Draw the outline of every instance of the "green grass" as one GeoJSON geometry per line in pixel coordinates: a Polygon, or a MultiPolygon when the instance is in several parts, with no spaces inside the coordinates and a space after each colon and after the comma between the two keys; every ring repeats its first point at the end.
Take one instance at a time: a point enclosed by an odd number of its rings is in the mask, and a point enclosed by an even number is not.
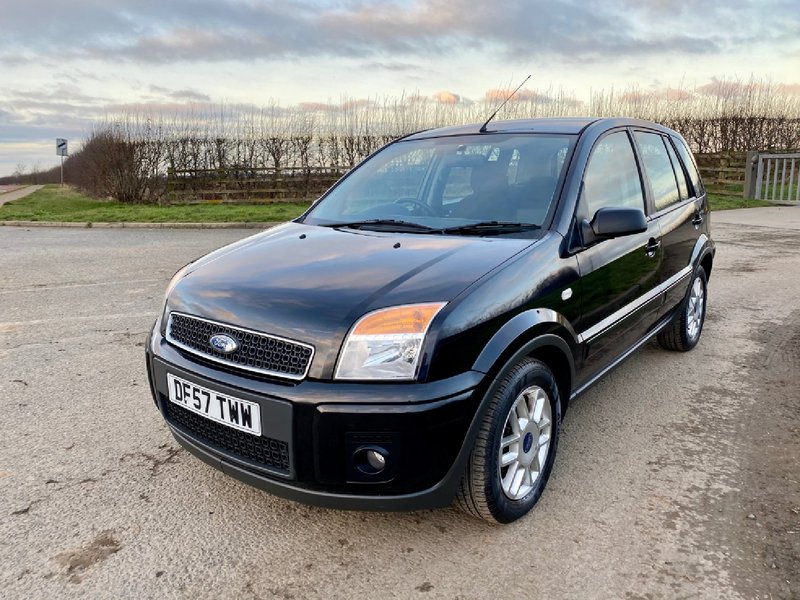
{"type": "Polygon", "coordinates": [[[775,204],[759,200],[751,200],[740,197],[715,195],[709,192],[708,196],[709,206],[712,211],[718,211],[731,209],[748,208],[771,206],[775,204]]]}
{"type": "MultiPolygon", "coordinates": [[[[295,218],[308,207],[308,203],[280,203],[261,205],[251,205],[215,204],[172,206],[136,205],[124,204],[111,200],[98,200],[90,198],[69,187],[61,188],[56,185],[47,185],[42,189],[22,199],[0,206],[0,221],[111,222],[145,222],[149,223],[172,222],[281,222],[295,218]]],[[[771,206],[768,202],[743,199],[739,197],[723,196],[709,193],[710,210],[719,210],[771,206]]]]}
{"type": "Polygon", "coordinates": [[[90,198],[69,187],[61,188],[57,185],[47,185],[42,189],[24,198],[0,206],[0,221],[110,222],[145,222],[149,223],[170,222],[277,222],[290,220],[298,216],[308,207],[309,203],[280,203],[260,205],[225,205],[221,204],[170,206],[140,205],[123,204],[113,200],[98,200],[90,198]]]}
{"type": "Polygon", "coordinates": [[[708,191],[709,204],[712,211],[770,206],[774,206],[774,204],[759,200],[746,200],[742,197],[743,191],[743,184],[726,184],[723,186],[709,186],[708,191]],[[735,193],[735,196],[723,195],[715,192],[720,189],[728,192],[735,193]]]}

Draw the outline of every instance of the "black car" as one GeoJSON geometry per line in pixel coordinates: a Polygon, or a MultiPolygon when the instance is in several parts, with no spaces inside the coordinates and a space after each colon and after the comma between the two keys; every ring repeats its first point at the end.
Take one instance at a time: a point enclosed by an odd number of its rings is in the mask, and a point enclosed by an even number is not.
{"type": "Polygon", "coordinates": [[[443,507],[456,500],[466,511],[489,520],[508,523],[527,513],[542,494],[555,458],[560,423],[570,401],[655,335],[664,348],[685,351],[697,345],[706,310],[706,285],[714,259],[706,194],[686,142],[676,132],[653,123],[627,119],[536,119],[423,131],[390,143],[352,170],[298,219],[218,250],[182,268],[170,282],[165,306],[148,343],[147,366],[154,399],[176,439],[194,455],[235,478],[286,498],[330,507],[383,510],[443,507]]]}

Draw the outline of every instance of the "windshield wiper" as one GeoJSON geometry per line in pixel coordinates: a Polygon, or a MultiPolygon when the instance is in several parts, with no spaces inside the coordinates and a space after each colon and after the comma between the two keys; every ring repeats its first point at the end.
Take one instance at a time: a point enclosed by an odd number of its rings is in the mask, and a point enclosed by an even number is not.
{"type": "Polygon", "coordinates": [[[319,224],[320,226],[332,228],[350,228],[357,229],[374,227],[376,226],[382,230],[412,232],[429,232],[438,230],[428,226],[416,223],[394,219],[371,219],[365,220],[324,224],[319,224]]]}
{"type": "Polygon", "coordinates": [[[451,233],[462,234],[474,234],[493,233],[498,232],[502,233],[514,231],[525,231],[538,229],[542,226],[532,223],[495,221],[483,221],[476,223],[449,227],[439,230],[440,233],[447,234],[451,233]]]}
{"type": "Polygon", "coordinates": [[[444,228],[435,228],[425,225],[397,219],[370,219],[357,221],[318,224],[323,227],[338,228],[366,229],[373,228],[377,230],[389,231],[446,234],[487,234],[526,231],[540,229],[540,225],[531,223],[496,221],[487,221],[444,228]]]}

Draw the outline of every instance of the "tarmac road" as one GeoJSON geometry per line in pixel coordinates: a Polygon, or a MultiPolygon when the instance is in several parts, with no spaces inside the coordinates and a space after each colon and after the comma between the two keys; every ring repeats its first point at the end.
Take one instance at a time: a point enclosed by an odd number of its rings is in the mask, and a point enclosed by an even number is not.
{"type": "Polygon", "coordinates": [[[3,598],[448,598],[800,598],[800,301],[800,209],[791,207],[713,213],[712,222],[719,253],[710,282],[710,307],[702,341],[692,353],[676,354],[649,345],[577,400],[567,414],[555,470],[542,500],[530,516],[508,527],[489,526],[451,509],[405,514],[352,513],[309,507],[278,499],[224,476],[179,449],[153,405],[146,382],[142,349],[146,333],[162,304],[162,293],[171,274],[194,257],[253,232],[230,230],[112,230],[0,227],[0,588],[3,598]]]}

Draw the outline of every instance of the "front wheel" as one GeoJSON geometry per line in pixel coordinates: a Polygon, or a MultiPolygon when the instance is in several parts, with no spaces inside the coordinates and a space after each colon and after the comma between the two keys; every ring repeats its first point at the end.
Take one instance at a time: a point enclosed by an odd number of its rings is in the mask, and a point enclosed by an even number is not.
{"type": "Polygon", "coordinates": [[[560,397],[554,376],[546,364],[538,360],[527,358],[516,365],[505,375],[490,402],[474,444],[457,496],[457,502],[460,508],[468,513],[491,522],[509,523],[527,514],[540,498],[551,472],[557,448],[561,415],[560,397]]]}
{"type": "Polygon", "coordinates": [[[681,351],[689,351],[697,345],[703,328],[706,311],[707,297],[707,277],[703,267],[698,267],[694,273],[689,289],[681,307],[671,322],[657,337],[659,345],[668,350],[681,351]]]}

